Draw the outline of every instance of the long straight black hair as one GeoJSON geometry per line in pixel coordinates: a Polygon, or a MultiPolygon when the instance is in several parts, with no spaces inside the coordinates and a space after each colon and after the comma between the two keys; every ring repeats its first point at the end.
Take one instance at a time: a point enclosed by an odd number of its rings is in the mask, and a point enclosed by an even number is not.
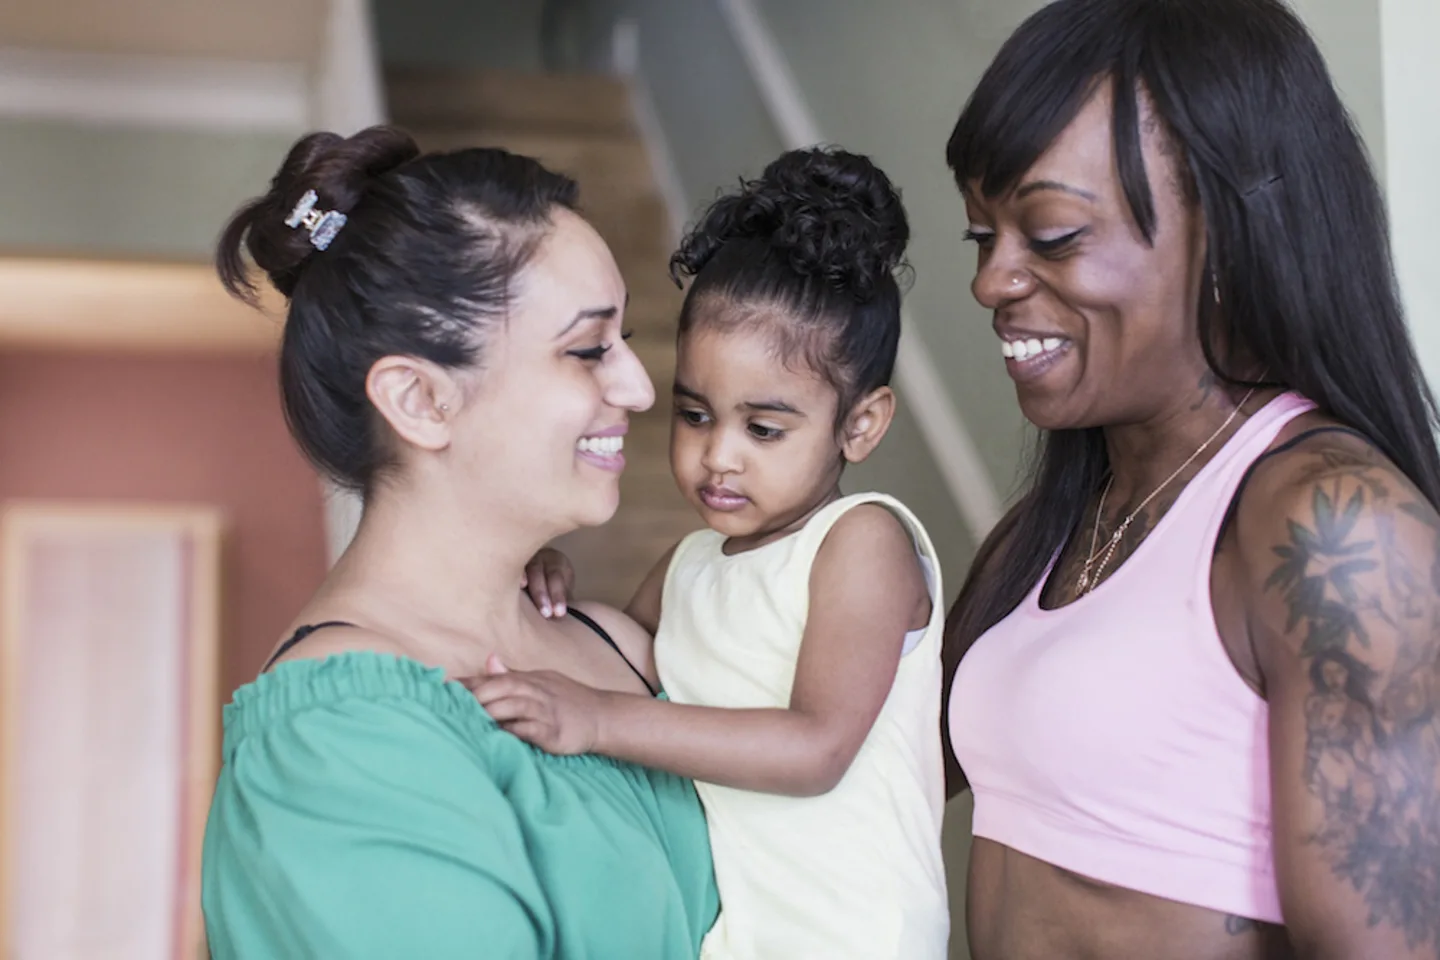
{"type": "MultiPolygon", "coordinates": [[[[1307,396],[1326,414],[1364,434],[1409,477],[1429,501],[1440,506],[1440,460],[1434,438],[1437,414],[1406,328],[1393,273],[1384,203],[1360,138],[1334,88],[1322,56],[1304,26],[1280,0],[1059,0],[1032,15],[1007,41],[971,96],[948,141],[947,160],[958,182],[995,197],[1012,188],[1072,120],[1101,83],[1113,83],[1113,132],[1119,177],[1134,220],[1148,241],[1154,238],[1155,208],[1141,153],[1141,90],[1181,156],[1208,232],[1208,267],[1225,308],[1217,310],[1210,288],[1199,298],[1199,335],[1207,361],[1221,382],[1238,383],[1234,362],[1242,356],[1269,370],[1269,380],[1307,396]]],[[[1043,432],[1032,464],[1028,492],[982,546],[947,624],[947,660],[953,665],[976,638],[1015,609],[1073,533],[1110,465],[1100,428],[1043,432]]]]}

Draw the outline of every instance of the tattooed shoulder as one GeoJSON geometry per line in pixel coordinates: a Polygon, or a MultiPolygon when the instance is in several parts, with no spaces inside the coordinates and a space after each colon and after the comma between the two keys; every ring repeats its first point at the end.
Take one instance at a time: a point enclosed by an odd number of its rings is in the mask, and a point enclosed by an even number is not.
{"type": "Polygon", "coordinates": [[[1440,515],[1402,474],[1375,451],[1347,442],[1296,449],[1271,469],[1259,502],[1243,505],[1240,535],[1255,591],[1251,601],[1263,641],[1274,648],[1268,660],[1291,664],[1303,681],[1303,785],[1315,817],[1306,841],[1337,879],[1364,899],[1369,927],[1385,924],[1400,932],[1411,949],[1440,952],[1440,515]]]}

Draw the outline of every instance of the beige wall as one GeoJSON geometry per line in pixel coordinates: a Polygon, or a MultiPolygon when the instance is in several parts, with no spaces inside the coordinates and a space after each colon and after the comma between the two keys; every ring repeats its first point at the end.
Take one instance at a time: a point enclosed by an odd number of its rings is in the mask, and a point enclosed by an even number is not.
{"type": "Polygon", "coordinates": [[[1436,171],[1440,161],[1440,60],[1435,55],[1434,40],[1440,33],[1440,4],[1433,0],[1380,0],[1380,9],[1385,147],[1385,176],[1389,198],[1398,277],[1420,357],[1433,388],[1440,387],[1440,273],[1434,268],[1440,251],[1437,227],[1440,222],[1440,192],[1436,186],[1436,171]]]}
{"type": "Polygon", "coordinates": [[[1376,171],[1383,180],[1385,175],[1385,119],[1381,56],[1380,0],[1290,0],[1292,7],[1306,23],[1321,49],[1348,108],[1354,117],[1375,163],[1376,171]]]}

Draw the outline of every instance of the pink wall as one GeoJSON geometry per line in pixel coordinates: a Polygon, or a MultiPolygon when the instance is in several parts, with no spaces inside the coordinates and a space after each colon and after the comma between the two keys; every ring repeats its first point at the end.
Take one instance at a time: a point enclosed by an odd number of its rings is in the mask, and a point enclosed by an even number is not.
{"type": "Polygon", "coordinates": [[[318,584],[325,568],[323,507],[319,483],[289,437],[279,408],[274,359],[113,356],[0,352],[0,502],[14,498],[171,501],[219,505],[227,512],[223,673],[224,695],[254,676],[270,648],[318,584]]]}

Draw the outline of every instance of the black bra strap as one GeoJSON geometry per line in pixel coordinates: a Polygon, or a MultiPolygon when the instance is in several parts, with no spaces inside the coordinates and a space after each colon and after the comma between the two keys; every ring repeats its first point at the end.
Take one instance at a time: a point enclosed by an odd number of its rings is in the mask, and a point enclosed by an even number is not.
{"type": "Polygon", "coordinates": [[[1216,549],[1223,538],[1237,511],[1241,497],[1257,468],[1268,459],[1288,451],[1308,439],[1319,434],[1331,432],[1348,433],[1356,436],[1373,446],[1373,442],[1358,430],[1342,425],[1324,425],[1307,430],[1285,442],[1261,454],[1246,470],[1232,497],[1228,510],[1222,522],[1216,542],[1216,549]]]}
{"type": "Polygon", "coordinates": [[[568,614],[592,630],[619,655],[641,681],[652,696],[658,696],[659,692],[655,689],[644,675],[626,656],[610,635],[597,623],[593,619],[572,607],[567,607],[568,614]]]}
{"type": "Polygon", "coordinates": [[[285,640],[266,663],[261,673],[268,671],[278,659],[311,634],[321,629],[340,626],[348,627],[354,625],[347,622],[339,621],[328,621],[317,624],[301,626],[292,636],[285,640]]]}
{"type": "MultiPolygon", "coordinates": [[[[606,630],[591,618],[572,607],[566,612],[596,633],[602,640],[614,650],[641,681],[652,696],[658,696],[658,692],[644,675],[626,656],[606,630]]],[[[354,625],[343,621],[328,621],[298,628],[292,636],[285,640],[267,662],[261,672],[267,672],[278,659],[310,635],[319,630],[331,627],[348,627],[354,625]]]]}

